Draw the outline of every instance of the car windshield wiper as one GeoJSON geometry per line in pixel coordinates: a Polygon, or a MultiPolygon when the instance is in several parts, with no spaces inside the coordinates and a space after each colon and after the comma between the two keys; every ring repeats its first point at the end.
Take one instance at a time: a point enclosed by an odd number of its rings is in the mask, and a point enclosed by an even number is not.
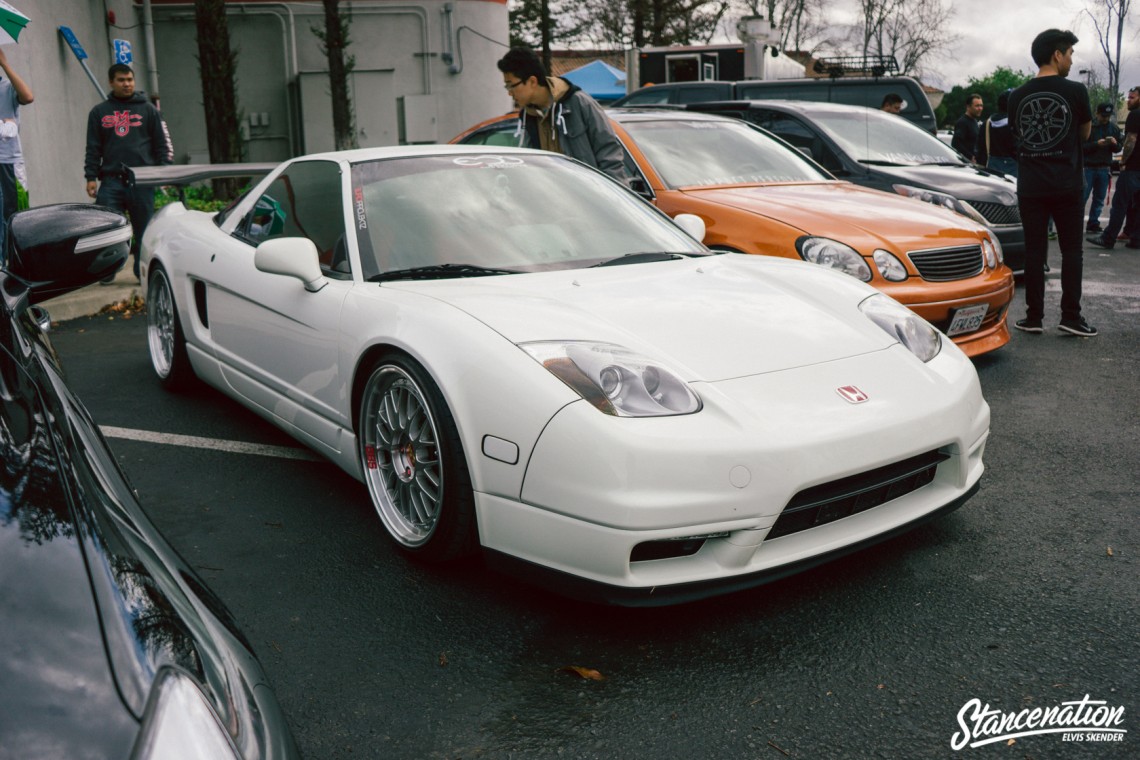
{"type": "Polygon", "coordinates": [[[651,251],[647,252],[637,252],[627,254],[592,265],[588,268],[602,267],[618,265],[659,261],[674,260],[691,256],[696,254],[661,251],[651,251]]]}
{"type": "Polygon", "coordinates": [[[476,276],[518,274],[518,270],[483,267],[475,265],[446,263],[386,271],[368,278],[368,282],[379,282],[412,279],[440,279],[476,276]]]}
{"type": "Polygon", "coordinates": [[[912,165],[893,161],[880,160],[870,159],[858,159],[860,163],[877,166],[905,166],[912,165]]]}

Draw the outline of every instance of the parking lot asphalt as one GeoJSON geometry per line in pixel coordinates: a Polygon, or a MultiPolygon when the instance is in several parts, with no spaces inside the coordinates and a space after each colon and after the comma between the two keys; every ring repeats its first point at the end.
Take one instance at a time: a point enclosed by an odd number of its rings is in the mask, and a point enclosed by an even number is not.
{"type": "MultiPolygon", "coordinates": [[[[571,602],[479,566],[429,567],[407,560],[385,538],[362,485],[221,394],[204,387],[177,396],[160,390],[146,358],[145,319],[129,312],[63,321],[52,333],[71,386],[90,408],[156,524],[228,605],[270,674],[303,752],[310,758],[930,758],[1131,758],[1139,756],[1140,658],[1138,565],[1140,485],[1140,252],[1117,247],[1115,251],[1086,250],[1084,314],[1102,333],[1088,340],[1059,334],[1059,257],[1053,252],[1044,335],[1014,334],[1010,345],[974,361],[993,415],[981,490],[961,510],[878,547],[753,591],[656,611],[609,609],[571,602]],[[1101,742],[1049,733],[956,752],[950,744],[972,699],[1007,714],[1086,698],[1124,707],[1124,736],[1101,742]],[[605,680],[581,679],[572,667],[595,669],[605,680]]],[[[1010,318],[1025,314],[1020,287],[1010,318]]]]}

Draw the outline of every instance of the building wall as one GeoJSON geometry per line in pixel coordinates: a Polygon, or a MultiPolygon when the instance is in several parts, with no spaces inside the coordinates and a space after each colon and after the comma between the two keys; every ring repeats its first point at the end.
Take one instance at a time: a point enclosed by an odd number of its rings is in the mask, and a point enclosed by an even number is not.
{"type": "MultiPolygon", "coordinates": [[[[103,99],[58,31],[58,26],[67,26],[73,31],[88,56],[86,63],[101,87],[106,90],[107,69],[112,63],[112,39],[130,39],[137,62],[142,58],[142,28],[120,29],[110,25],[105,14],[111,11],[119,27],[135,26],[139,21],[132,3],[126,0],[12,0],[31,20],[19,38],[19,44],[3,47],[10,64],[33,90],[36,102],[20,109],[20,132],[28,180],[29,200],[34,205],[73,201],[87,201],[83,168],[87,115],[89,109],[103,99]]],[[[140,89],[149,89],[145,71],[136,65],[140,89]]]]}
{"type": "MultiPolygon", "coordinates": [[[[142,4],[127,0],[13,0],[31,20],[17,45],[3,48],[11,65],[33,90],[36,102],[20,110],[22,142],[31,204],[87,201],[82,168],[88,110],[103,99],[57,29],[62,25],[72,29],[88,55],[86,63],[105,93],[107,68],[113,63],[113,39],[131,42],[138,89],[157,93],[174,142],[176,161],[206,160],[208,117],[203,111],[192,3],[152,0],[156,67],[151,73],[145,42],[142,4]]],[[[433,131],[435,141],[444,142],[474,123],[511,109],[495,63],[507,49],[508,21],[505,0],[359,0],[351,3],[352,18],[350,54],[356,57],[355,97],[358,123],[367,129],[364,145],[400,143],[401,110],[405,105],[420,125],[413,124],[412,140],[433,131]],[[451,7],[450,40],[444,35],[445,5],[451,7]]],[[[238,51],[238,100],[246,122],[246,159],[256,161],[280,160],[304,152],[306,143],[331,145],[331,105],[321,76],[328,70],[311,27],[324,25],[320,1],[286,3],[258,1],[228,4],[231,41],[238,51]],[[307,104],[300,104],[301,80],[306,78],[307,104]]]]}
{"type": "MultiPolygon", "coordinates": [[[[504,53],[508,32],[506,3],[493,0],[468,0],[409,3],[368,0],[351,3],[350,54],[356,61],[350,80],[358,139],[362,147],[420,142],[445,142],[474,123],[509,110],[511,104],[494,63],[504,53]],[[446,36],[444,7],[451,8],[449,41],[446,36]]],[[[238,52],[237,89],[246,161],[270,161],[333,148],[327,62],[311,27],[323,27],[323,8],[319,2],[247,2],[228,5],[231,44],[238,52]]],[[[201,104],[201,83],[197,72],[195,32],[192,4],[161,3],[154,6],[156,45],[162,90],[162,108],[175,144],[176,162],[206,160],[209,119],[201,104]]]]}

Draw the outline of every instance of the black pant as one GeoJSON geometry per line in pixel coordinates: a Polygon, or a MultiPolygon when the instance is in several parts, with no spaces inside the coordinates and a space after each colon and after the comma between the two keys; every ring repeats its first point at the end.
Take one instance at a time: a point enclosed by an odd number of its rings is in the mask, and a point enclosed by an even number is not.
{"type": "Polygon", "coordinates": [[[124,178],[112,174],[103,178],[99,185],[95,203],[126,213],[129,217],[133,230],[133,238],[131,246],[131,253],[134,259],[134,276],[139,277],[139,249],[144,231],[154,213],[155,192],[153,187],[138,187],[128,184],[124,178]]]}
{"type": "Polygon", "coordinates": [[[1027,309],[1026,318],[1032,321],[1042,321],[1044,317],[1045,267],[1048,241],[1048,223],[1051,215],[1054,222],[1061,251],[1061,313],[1062,321],[1078,321],[1081,315],[1081,294],[1083,270],[1083,218],[1082,189],[1068,193],[1039,197],[1027,197],[1019,194],[1019,205],[1025,236],[1024,288],[1027,309]]]}

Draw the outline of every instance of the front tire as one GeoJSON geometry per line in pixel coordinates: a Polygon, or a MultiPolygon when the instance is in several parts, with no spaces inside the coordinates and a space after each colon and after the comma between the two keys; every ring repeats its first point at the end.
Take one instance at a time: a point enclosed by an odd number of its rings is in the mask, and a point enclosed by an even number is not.
{"type": "Polygon", "coordinates": [[[194,377],[186,349],[185,340],[177,311],[169,278],[162,267],[152,266],[149,274],[146,304],[147,310],[147,340],[152,366],[161,384],[168,390],[178,390],[188,386],[194,377]]]}
{"type": "Polygon", "coordinates": [[[456,426],[441,393],[423,368],[408,358],[400,355],[383,358],[370,370],[361,399],[358,421],[358,452],[366,485],[383,526],[401,549],[428,562],[452,561],[474,553],[478,545],[473,493],[469,474],[456,426]]]}

